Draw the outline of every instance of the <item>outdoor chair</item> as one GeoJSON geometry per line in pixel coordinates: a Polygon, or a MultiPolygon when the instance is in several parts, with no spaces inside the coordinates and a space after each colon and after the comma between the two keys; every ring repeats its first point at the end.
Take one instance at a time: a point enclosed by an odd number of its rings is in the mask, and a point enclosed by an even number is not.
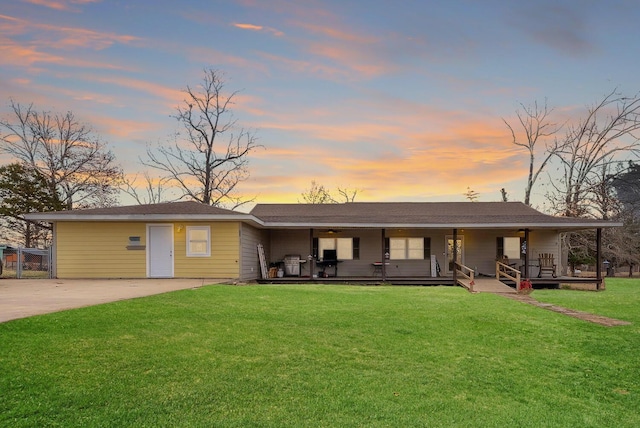
{"type": "Polygon", "coordinates": [[[509,276],[513,273],[509,268],[516,269],[517,263],[511,262],[507,255],[497,257],[497,261],[502,264],[496,264],[496,276],[499,277],[503,274],[509,276]]]}
{"type": "Polygon", "coordinates": [[[539,269],[538,278],[542,278],[543,273],[551,273],[552,278],[556,278],[556,265],[554,259],[554,255],[550,253],[543,253],[539,255],[538,259],[539,263],[539,269]]]}
{"type": "MultiPolygon", "coordinates": [[[[510,267],[515,269],[517,265],[518,264],[514,262],[510,262],[510,259],[505,255],[504,255],[498,260],[502,263],[510,267]]],[[[502,266],[501,269],[501,270],[505,270],[502,266]]]]}

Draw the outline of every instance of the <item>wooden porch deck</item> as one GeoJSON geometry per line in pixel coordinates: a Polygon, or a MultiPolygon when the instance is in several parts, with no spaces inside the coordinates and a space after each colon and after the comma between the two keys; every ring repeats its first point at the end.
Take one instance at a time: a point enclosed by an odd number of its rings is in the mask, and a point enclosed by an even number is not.
{"type": "MultiPolygon", "coordinates": [[[[455,285],[454,280],[452,276],[443,276],[434,278],[430,277],[388,277],[383,282],[381,277],[341,277],[317,278],[290,276],[279,278],[256,279],[256,282],[260,284],[330,284],[361,285],[378,285],[433,286],[442,285],[451,286],[455,285]]],[[[559,288],[561,284],[595,284],[599,281],[595,278],[559,277],[555,278],[531,278],[534,288],[559,288]]],[[[501,284],[506,287],[515,292],[515,283],[507,281],[498,281],[493,277],[474,277],[475,284],[482,282],[485,286],[490,288],[490,280],[496,288],[501,284]]],[[[501,289],[509,292],[505,288],[501,289]]]]}
{"type": "Polygon", "coordinates": [[[508,293],[517,293],[516,289],[494,278],[476,278],[472,281],[466,278],[458,279],[458,283],[469,291],[474,292],[508,293]]]}

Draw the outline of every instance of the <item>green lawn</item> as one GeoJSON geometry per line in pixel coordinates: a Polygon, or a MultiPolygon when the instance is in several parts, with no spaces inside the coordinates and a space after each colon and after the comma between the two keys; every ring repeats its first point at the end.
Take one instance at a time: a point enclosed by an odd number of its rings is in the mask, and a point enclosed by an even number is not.
{"type": "Polygon", "coordinates": [[[0,426],[21,427],[161,426],[302,427],[395,426],[640,427],[640,280],[616,279],[608,282],[606,293],[538,289],[533,295],[539,300],[631,321],[631,326],[607,328],[490,294],[472,294],[455,287],[279,286],[212,286],[8,322],[0,325],[0,426]]]}

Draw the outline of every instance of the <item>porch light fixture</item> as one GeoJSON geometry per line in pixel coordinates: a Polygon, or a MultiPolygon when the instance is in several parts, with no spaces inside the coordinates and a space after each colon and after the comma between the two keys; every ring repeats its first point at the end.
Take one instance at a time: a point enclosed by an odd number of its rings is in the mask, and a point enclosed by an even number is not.
{"type": "Polygon", "coordinates": [[[177,232],[179,233],[183,231],[184,229],[184,225],[180,224],[178,224],[177,227],[177,232]]]}

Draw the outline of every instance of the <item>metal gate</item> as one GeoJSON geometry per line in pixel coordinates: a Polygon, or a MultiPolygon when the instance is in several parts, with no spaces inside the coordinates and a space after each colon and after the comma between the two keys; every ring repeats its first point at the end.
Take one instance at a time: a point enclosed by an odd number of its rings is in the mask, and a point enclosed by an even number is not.
{"type": "Polygon", "coordinates": [[[52,254],[51,248],[46,249],[11,247],[0,247],[0,259],[1,263],[0,272],[0,277],[5,278],[52,278],[51,254],[52,254]]]}

